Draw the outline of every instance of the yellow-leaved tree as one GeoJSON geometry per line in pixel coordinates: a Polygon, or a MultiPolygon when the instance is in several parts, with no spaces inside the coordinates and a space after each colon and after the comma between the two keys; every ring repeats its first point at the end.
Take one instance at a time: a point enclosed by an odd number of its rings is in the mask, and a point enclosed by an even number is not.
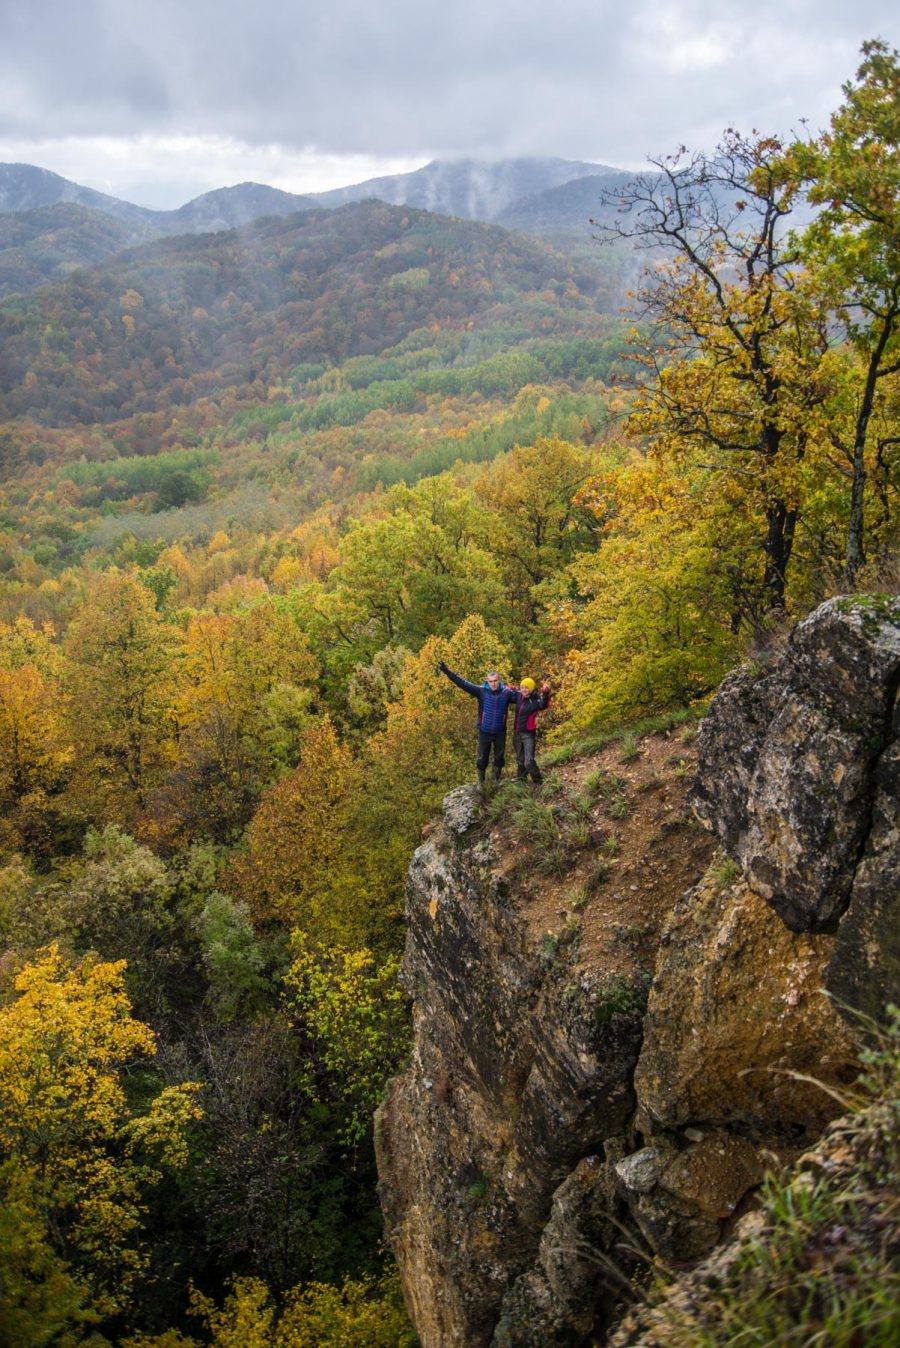
{"type": "Polygon", "coordinates": [[[309,1048],[302,1085],[312,1099],[327,1105],[339,1120],[338,1139],[343,1145],[356,1146],[369,1130],[388,1077],[398,1069],[408,1050],[408,1022],[406,999],[397,982],[399,959],[390,957],[377,961],[371,950],[326,947],[297,932],[292,943],[292,962],[285,977],[286,1002],[297,1018],[297,1030],[309,1048]]]}
{"type": "Polygon", "coordinates": [[[660,458],[640,459],[589,482],[582,499],[603,524],[602,543],[597,553],[580,555],[559,582],[561,596],[556,612],[562,642],[569,645],[566,673],[556,706],[575,726],[610,723],[683,705],[712,691],[738,652],[736,596],[758,594],[762,574],[752,521],[726,506],[722,493],[710,494],[706,474],[678,470],[660,458]]]}
{"type": "MultiPolygon", "coordinates": [[[[278,1307],[264,1281],[253,1277],[234,1278],[220,1308],[209,1298],[195,1291],[191,1303],[191,1313],[205,1324],[203,1342],[214,1348],[412,1348],[417,1341],[405,1312],[396,1274],[387,1273],[378,1278],[368,1275],[356,1280],[346,1279],[341,1286],[316,1282],[293,1289],[278,1307]]],[[[141,1336],[123,1341],[120,1348],[199,1348],[198,1341],[173,1330],[158,1336],[141,1336]]]]}
{"type": "Polygon", "coordinates": [[[809,459],[827,455],[828,438],[822,408],[829,389],[819,369],[828,348],[828,307],[812,274],[798,270],[795,252],[785,243],[786,225],[799,194],[799,185],[785,167],[779,140],[754,133],[747,138],[729,129],[713,155],[678,153],[652,161],[654,173],[639,175],[609,195],[616,210],[602,232],[637,239],[670,255],[649,271],[638,295],[643,311],[658,321],[640,348],[647,378],[640,382],[629,423],[658,456],[677,465],[708,472],[711,486],[723,482],[755,524],[761,563],[757,604],[778,612],[784,606],[789,573],[804,507],[804,471],[809,459]]]}
{"type": "Polygon", "coordinates": [[[539,586],[550,576],[556,573],[580,550],[591,545],[594,521],[578,500],[577,493],[597,464],[597,454],[556,437],[539,437],[532,446],[516,446],[511,452],[500,457],[477,482],[476,493],[490,510],[486,543],[503,570],[507,596],[520,622],[534,624],[541,608],[539,586]]]}
{"type": "Polygon", "coordinates": [[[14,999],[0,1009],[0,1181],[4,1207],[16,1214],[14,1223],[0,1222],[0,1266],[4,1294],[0,1301],[0,1340],[10,1348],[48,1342],[78,1342],[77,1327],[100,1323],[127,1310],[149,1262],[143,1227],[146,1196],[165,1174],[186,1164],[188,1127],[200,1116],[195,1084],[164,1088],[140,1110],[129,1102],[123,1078],[127,1065],[156,1052],[153,1032],[131,1016],[123,981],[124,963],[83,963],[68,968],[52,945],[16,975],[14,999]]]}
{"type": "Polygon", "coordinates": [[[829,299],[831,340],[842,339],[846,356],[841,380],[833,381],[840,408],[829,419],[830,443],[850,484],[846,524],[844,579],[852,587],[866,558],[867,542],[875,549],[891,543],[889,502],[896,506],[897,478],[897,405],[900,376],[900,112],[900,52],[878,38],[862,44],[863,61],[854,80],[844,85],[844,102],[831,118],[830,128],[814,140],[802,140],[789,147],[785,162],[789,173],[806,186],[811,201],[819,208],[800,241],[803,255],[829,299]]]}
{"type": "Polygon", "coordinates": [[[199,834],[225,842],[248,821],[255,801],[277,773],[295,763],[300,739],[309,722],[309,704],[318,669],[305,637],[289,614],[267,601],[229,614],[202,613],[192,618],[186,629],[179,687],[171,710],[178,736],[177,759],[164,791],[158,796],[161,813],[168,818],[169,831],[184,838],[199,834]]]}
{"type": "Polygon", "coordinates": [[[63,659],[49,629],[39,630],[24,616],[12,624],[0,624],[0,852],[23,850],[52,853],[58,840],[60,794],[66,782],[73,755],[64,724],[63,659]]]}
{"type": "Polygon", "coordinates": [[[301,742],[299,764],[264,796],[248,829],[246,854],[236,862],[234,872],[237,885],[257,921],[274,917],[284,924],[343,936],[341,915],[327,902],[334,872],[346,844],[345,829],[359,784],[359,770],[348,747],[339,742],[333,725],[327,717],[307,732],[301,742]]]}

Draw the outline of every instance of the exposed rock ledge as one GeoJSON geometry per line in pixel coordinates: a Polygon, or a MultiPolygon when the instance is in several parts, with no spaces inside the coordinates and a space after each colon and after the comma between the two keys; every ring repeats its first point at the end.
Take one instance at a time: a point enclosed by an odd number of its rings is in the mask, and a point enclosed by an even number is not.
{"type": "Polygon", "coordinates": [[[462,788],[446,798],[444,822],[415,854],[409,876],[405,984],[413,999],[415,1037],[411,1064],[390,1086],[376,1129],[383,1207],[412,1317],[424,1348],[600,1343],[617,1310],[619,1279],[629,1273],[629,1243],[685,1264],[707,1255],[741,1216],[771,1156],[790,1157],[816,1138],[837,1109],[828,1095],[799,1076],[840,1083],[853,1074],[848,1034],[824,988],[877,1014],[887,1000],[899,1000],[897,919],[900,822],[896,689],[900,664],[900,601],[832,600],[797,629],[786,655],[769,671],[740,671],[725,681],[701,734],[697,808],[741,867],[719,859],[692,890],[670,893],[671,915],[659,943],[646,1013],[636,978],[611,984],[608,963],[584,967],[546,956],[528,922],[529,893],[517,890],[499,842],[485,831],[475,788],[462,788]]]}

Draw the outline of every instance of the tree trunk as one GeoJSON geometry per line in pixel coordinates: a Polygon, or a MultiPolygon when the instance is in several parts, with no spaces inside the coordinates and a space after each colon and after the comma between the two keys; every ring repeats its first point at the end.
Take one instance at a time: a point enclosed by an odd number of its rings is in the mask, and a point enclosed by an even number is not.
{"type": "Polygon", "coordinates": [[[848,588],[854,588],[859,570],[865,561],[864,544],[864,497],[866,480],[865,449],[869,422],[874,406],[876,386],[883,357],[893,330],[896,312],[893,308],[885,315],[878,341],[870,356],[865,386],[856,421],[852,466],[851,505],[845,558],[844,577],[848,588]]]}
{"type": "Polygon", "coordinates": [[[765,548],[765,567],[763,585],[768,611],[783,609],[787,570],[792,550],[797,519],[797,509],[789,509],[784,501],[779,500],[772,503],[766,511],[767,533],[765,548]]]}

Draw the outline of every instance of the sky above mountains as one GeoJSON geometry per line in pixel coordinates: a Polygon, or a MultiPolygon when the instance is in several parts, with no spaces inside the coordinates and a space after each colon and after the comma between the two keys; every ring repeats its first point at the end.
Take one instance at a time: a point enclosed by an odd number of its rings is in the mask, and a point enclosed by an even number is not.
{"type": "Polygon", "coordinates": [[[681,144],[710,149],[725,126],[787,133],[805,117],[814,131],[825,124],[859,62],[859,45],[870,36],[898,42],[895,0],[629,0],[540,0],[448,0],[433,6],[414,0],[189,0],[4,0],[0,8],[0,161],[31,162],[138,204],[168,209],[212,188],[252,180],[303,194],[415,168],[432,158],[555,155],[634,167],[681,144]]]}

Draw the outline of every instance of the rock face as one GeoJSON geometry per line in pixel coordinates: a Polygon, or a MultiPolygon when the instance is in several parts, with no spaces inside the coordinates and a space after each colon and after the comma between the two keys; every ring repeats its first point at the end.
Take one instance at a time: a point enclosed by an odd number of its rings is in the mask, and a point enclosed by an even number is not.
{"type": "Polygon", "coordinates": [[[839,1003],[856,1009],[881,1022],[890,1003],[900,1001],[900,705],[894,715],[894,741],[881,757],[875,776],[876,793],[873,806],[871,832],[855,874],[850,903],[839,927],[834,952],[826,973],[826,987],[839,1003]]]}
{"type": "MultiPolygon", "coordinates": [[[[896,1102],[878,1102],[857,1113],[831,1121],[814,1147],[795,1159],[783,1206],[798,1213],[812,1213],[805,1226],[802,1254],[785,1246],[784,1221],[757,1208],[741,1217],[731,1237],[701,1263],[671,1283],[658,1303],[633,1308],[607,1339],[608,1348],[666,1348],[679,1344],[739,1341],[741,1329],[759,1343],[760,1326],[749,1328],[740,1321],[740,1298],[746,1300],[748,1282],[759,1299],[773,1294],[765,1280],[773,1274],[766,1266],[768,1251],[780,1250],[784,1262],[780,1271],[782,1280],[805,1265],[810,1248],[815,1249],[815,1269],[826,1287],[840,1269],[850,1288],[860,1275],[853,1270],[872,1266],[875,1250],[886,1266],[899,1257],[896,1172],[891,1157],[897,1134],[896,1102]],[[827,1201],[810,1196],[817,1185],[824,1185],[831,1195],[852,1193],[856,1220],[830,1226],[824,1233],[814,1210],[829,1212],[827,1201]]],[[[865,1326],[860,1331],[859,1343],[874,1342],[865,1326]]],[[[886,1318],[883,1322],[891,1342],[895,1340],[886,1318]]],[[[803,1342],[815,1342],[815,1329],[803,1342]]]]}
{"type": "Polygon", "coordinates": [[[609,1216],[617,1207],[608,1165],[598,1155],[584,1158],[554,1194],[549,1218],[544,1228],[533,1267],[515,1282],[504,1298],[493,1341],[497,1348],[514,1348],[526,1344],[535,1346],[578,1342],[596,1328],[598,1260],[615,1247],[621,1231],[609,1216]]]}
{"type": "Polygon", "coordinates": [[[680,1262],[704,1255],[712,1249],[720,1235],[723,1221],[731,1216],[746,1193],[761,1181],[764,1171],[756,1147],[747,1139],[717,1129],[702,1133],[694,1129],[696,1139],[681,1150],[664,1137],[621,1161],[614,1167],[618,1188],[650,1247],[665,1258],[680,1262]]]}
{"type": "Polygon", "coordinates": [[[729,854],[739,861],[749,884],[774,907],[787,926],[796,931],[832,929],[848,904],[860,850],[869,831],[875,766],[889,740],[900,672],[900,600],[860,597],[832,599],[817,610],[793,632],[785,659],[770,672],[761,674],[742,669],[725,679],[703,725],[700,740],[700,762],[693,802],[698,815],[715,831],[729,854]]]}
{"type": "Polygon", "coordinates": [[[846,1080],[853,1056],[845,1025],[823,992],[824,973],[835,944],[829,934],[796,934],[787,929],[774,911],[741,880],[725,885],[712,869],[700,884],[677,903],[661,942],[644,1028],[644,1042],[635,1082],[645,1132],[694,1124],[740,1124],[767,1133],[820,1127],[834,1114],[832,1099],[819,1087],[797,1077],[810,1074],[827,1084],[846,1080]]]}
{"type": "MultiPolygon", "coordinates": [[[[383,1207],[409,1307],[424,1348],[487,1345],[522,1305],[551,1300],[542,1289],[586,1282],[578,1258],[558,1257],[551,1234],[540,1251],[542,1233],[553,1231],[553,1212],[587,1209],[593,1214],[598,1201],[585,1158],[602,1156],[604,1140],[619,1132],[635,1103],[631,1083],[640,1043],[639,1013],[598,1014],[603,990],[584,977],[571,976],[564,961],[541,959],[504,884],[497,881],[492,843],[471,833],[467,788],[448,796],[446,822],[414,855],[407,890],[409,935],[402,979],[414,1000],[414,1049],[409,1069],[390,1084],[376,1132],[383,1207]],[[514,1290],[515,1282],[537,1262],[532,1288],[514,1290]],[[512,1288],[512,1309],[502,1306],[512,1288]]],[[[556,1307],[550,1317],[569,1322],[556,1307]]],[[[540,1344],[571,1340],[540,1337],[540,1344]]]]}
{"type": "MultiPolygon", "coordinates": [[[[402,978],[413,1000],[414,1047],[409,1069],[389,1085],[376,1136],[384,1213],[412,1317],[424,1348],[551,1348],[601,1342],[617,1317],[617,1288],[630,1274],[629,1247],[683,1266],[705,1257],[742,1221],[770,1159],[790,1160],[820,1135],[839,1110],[840,1087],[857,1074],[847,1020],[857,1007],[877,1018],[900,997],[900,599],[831,600],[797,628],[785,654],[764,673],[741,670],[726,678],[700,731],[695,808],[726,849],[689,890],[668,895],[645,959],[655,961],[649,995],[622,951],[644,928],[623,922],[621,881],[585,915],[585,930],[619,933],[576,963],[561,936],[542,944],[527,907],[544,884],[505,857],[503,831],[490,835],[478,791],[463,787],[446,798],[444,819],[413,856],[408,885],[408,938],[402,978]]],[[[662,875],[692,873],[652,846],[645,829],[637,846],[658,897],[662,875]]],[[[676,836],[661,818],[658,835],[671,850],[676,836]]],[[[592,774],[573,777],[579,792],[592,774]]]]}

